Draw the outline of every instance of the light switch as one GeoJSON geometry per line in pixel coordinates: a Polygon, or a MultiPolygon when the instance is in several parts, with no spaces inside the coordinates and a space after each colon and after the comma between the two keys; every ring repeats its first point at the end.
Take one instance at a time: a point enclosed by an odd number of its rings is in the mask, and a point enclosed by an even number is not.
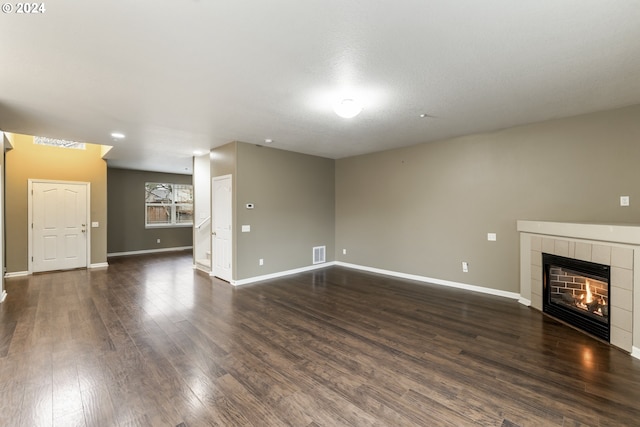
{"type": "Polygon", "coordinates": [[[487,236],[487,240],[490,241],[495,241],[497,240],[497,236],[496,233],[488,233],[487,236]]]}
{"type": "Polygon", "coordinates": [[[97,221],[95,221],[91,223],[91,227],[94,228],[98,228],[99,226],[99,222],[97,221]]]}
{"type": "Polygon", "coordinates": [[[250,232],[251,230],[251,229],[250,225],[242,225],[241,231],[244,232],[250,232]]]}
{"type": "Polygon", "coordinates": [[[620,196],[620,206],[629,206],[630,204],[630,197],[628,196],[620,196]]]}

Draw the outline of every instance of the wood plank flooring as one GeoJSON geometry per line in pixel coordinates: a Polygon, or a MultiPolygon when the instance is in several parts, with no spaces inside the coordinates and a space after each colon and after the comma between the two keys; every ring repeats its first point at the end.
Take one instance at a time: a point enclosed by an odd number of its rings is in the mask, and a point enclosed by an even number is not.
{"type": "Polygon", "coordinates": [[[640,360],[582,334],[512,300],[333,267],[238,288],[193,270],[189,252],[111,259],[109,269],[66,271],[5,280],[9,297],[0,307],[0,426],[361,426],[640,426],[640,360]]]}

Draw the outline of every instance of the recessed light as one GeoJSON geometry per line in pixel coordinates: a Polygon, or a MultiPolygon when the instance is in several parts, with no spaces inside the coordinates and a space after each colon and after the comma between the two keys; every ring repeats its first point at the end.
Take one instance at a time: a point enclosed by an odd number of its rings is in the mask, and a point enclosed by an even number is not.
{"type": "Polygon", "coordinates": [[[112,138],[115,139],[124,139],[125,137],[125,135],[123,133],[119,132],[112,132],[111,135],[112,138]]]}
{"type": "Polygon", "coordinates": [[[334,105],[334,109],[335,113],[341,117],[346,118],[352,118],[358,115],[363,109],[361,104],[357,101],[353,99],[342,99],[338,104],[334,105]]]}

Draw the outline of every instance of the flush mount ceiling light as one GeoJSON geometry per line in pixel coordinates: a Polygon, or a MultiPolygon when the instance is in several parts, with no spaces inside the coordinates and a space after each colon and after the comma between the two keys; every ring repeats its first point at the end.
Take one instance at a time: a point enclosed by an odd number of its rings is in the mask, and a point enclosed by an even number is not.
{"type": "Polygon", "coordinates": [[[113,132],[112,131],[111,136],[114,140],[120,140],[125,138],[125,136],[123,133],[119,132],[113,132]]]}
{"type": "Polygon", "coordinates": [[[334,110],[337,115],[344,118],[352,118],[358,115],[362,111],[362,107],[360,103],[353,99],[344,99],[334,106],[334,110]]]}

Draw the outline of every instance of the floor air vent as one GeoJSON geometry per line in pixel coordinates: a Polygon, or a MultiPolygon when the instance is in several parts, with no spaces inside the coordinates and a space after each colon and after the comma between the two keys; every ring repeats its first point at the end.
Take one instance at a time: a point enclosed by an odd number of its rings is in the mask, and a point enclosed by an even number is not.
{"type": "Polygon", "coordinates": [[[313,264],[317,264],[326,262],[326,246],[319,246],[313,248],[313,264]]]}

